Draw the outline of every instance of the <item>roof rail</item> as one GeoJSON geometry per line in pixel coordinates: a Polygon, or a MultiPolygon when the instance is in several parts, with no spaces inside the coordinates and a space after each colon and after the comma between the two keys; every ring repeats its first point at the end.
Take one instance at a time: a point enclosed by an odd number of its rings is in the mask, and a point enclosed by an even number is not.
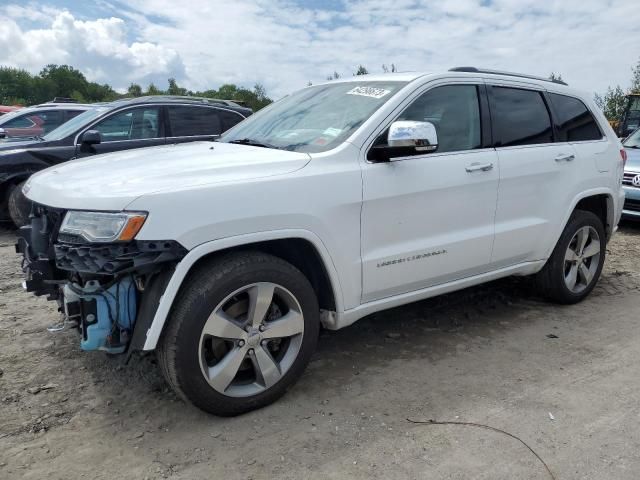
{"type": "Polygon", "coordinates": [[[161,94],[159,95],[149,95],[138,97],[127,97],[120,99],[123,101],[150,102],[179,101],[194,103],[200,103],[224,105],[230,106],[237,105],[238,102],[231,100],[184,95],[169,95],[161,94]]]}
{"type": "Polygon", "coordinates": [[[66,97],[53,97],[55,98],[51,101],[46,103],[78,103],[78,101],[72,98],[66,97]]]}
{"type": "Polygon", "coordinates": [[[479,69],[475,67],[456,67],[451,69],[448,71],[455,72],[461,72],[478,73],[500,75],[517,77],[522,78],[532,79],[540,81],[545,81],[549,82],[563,85],[568,86],[568,84],[562,80],[546,78],[542,77],[518,73],[485,69],[479,69]]]}

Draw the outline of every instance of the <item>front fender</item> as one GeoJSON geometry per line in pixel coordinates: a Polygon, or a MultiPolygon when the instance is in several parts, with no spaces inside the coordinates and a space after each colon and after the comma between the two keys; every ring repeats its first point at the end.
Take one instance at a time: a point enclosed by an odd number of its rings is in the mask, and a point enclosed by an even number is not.
{"type": "Polygon", "coordinates": [[[337,270],[331,257],[325,245],[317,235],[307,230],[293,229],[288,230],[268,231],[229,237],[201,244],[191,250],[178,264],[161,298],[151,324],[146,333],[146,338],[142,350],[151,350],[155,349],[175,299],[184,280],[197,262],[207,255],[230,248],[244,246],[260,242],[293,238],[299,238],[309,241],[317,250],[325,266],[333,291],[338,313],[344,311],[344,302],[337,270]]]}

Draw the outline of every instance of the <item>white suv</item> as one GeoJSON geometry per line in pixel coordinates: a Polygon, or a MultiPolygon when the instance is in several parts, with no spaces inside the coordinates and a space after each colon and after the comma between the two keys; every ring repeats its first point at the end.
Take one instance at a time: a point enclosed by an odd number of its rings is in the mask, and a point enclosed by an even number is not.
{"type": "Polygon", "coordinates": [[[256,113],[213,142],[166,146],[109,154],[56,166],[33,175],[23,191],[34,204],[31,226],[22,228],[17,250],[25,255],[26,290],[58,300],[67,323],[79,326],[82,349],[122,353],[157,350],[164,376],[179,395],[206,411],[221,415],[238,414],[273,402],[300,377],[316,346],[319,328],[340,329],[373,312],[511,275],[536,275],[543,293],[554,301],[574,304],[591,292],[603,267],[606,243],[616,229],[624,198],[621,183],[624,159],[621,143],[588,96],[557,82],[521,75],[462,68],[439,74],[391,74],[356,77],[305,88],[256,113]]]}

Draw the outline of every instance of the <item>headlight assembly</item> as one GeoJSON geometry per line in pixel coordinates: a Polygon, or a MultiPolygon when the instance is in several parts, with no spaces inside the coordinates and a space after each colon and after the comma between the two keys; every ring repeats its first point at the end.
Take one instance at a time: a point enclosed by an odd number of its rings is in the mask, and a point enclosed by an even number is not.
{"type": "Polygon", "coordinates": [[[101,212],[75,211],[68,211],[65,216],[61,226],[59,232],[83,237],[85,239],[90,242],[104,242],[129,241],[133,239],[139,231],[146,220],[147,214],[140,212],[121,212],[117,213],[101,212]]]}

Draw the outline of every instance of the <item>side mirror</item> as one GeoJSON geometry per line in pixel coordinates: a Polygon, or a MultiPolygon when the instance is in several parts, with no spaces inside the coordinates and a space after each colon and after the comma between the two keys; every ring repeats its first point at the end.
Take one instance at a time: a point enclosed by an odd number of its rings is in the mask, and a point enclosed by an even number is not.
{"type": "Polygon", "coordinates": [[[390,148],[401,147],[407,147],[414,148],[416,152],[427,152],[436,151],[438,144],[437,134],[435,126],[431,122],[417,121],[396,121],[391,124],[388,135],[387,143],[390,148]]]}
{"type": "Polygon", "coordinates": [[[436,151],[438,147],[438,140],[435,126],[431,122],[421,121],[403,121],[394,121],[390,126],[385,144],[374,146],[369,152],[367,158],[374,162],[387,162],[398,157],[404,157],[423,154],[436,151]]]}
{"type": "Polygon", "coordinates": [[[101,135],[99,131],[95,130],[86,130],[82,135],[80,139],[81,143],[87,145],[93,145],[101,143],[101,135]]]}
{"type": "Polygon", "coordinates": [[[2,128],[0,128],[0,138],[6,138],[7,135],[5,130],[2,128]]]}

